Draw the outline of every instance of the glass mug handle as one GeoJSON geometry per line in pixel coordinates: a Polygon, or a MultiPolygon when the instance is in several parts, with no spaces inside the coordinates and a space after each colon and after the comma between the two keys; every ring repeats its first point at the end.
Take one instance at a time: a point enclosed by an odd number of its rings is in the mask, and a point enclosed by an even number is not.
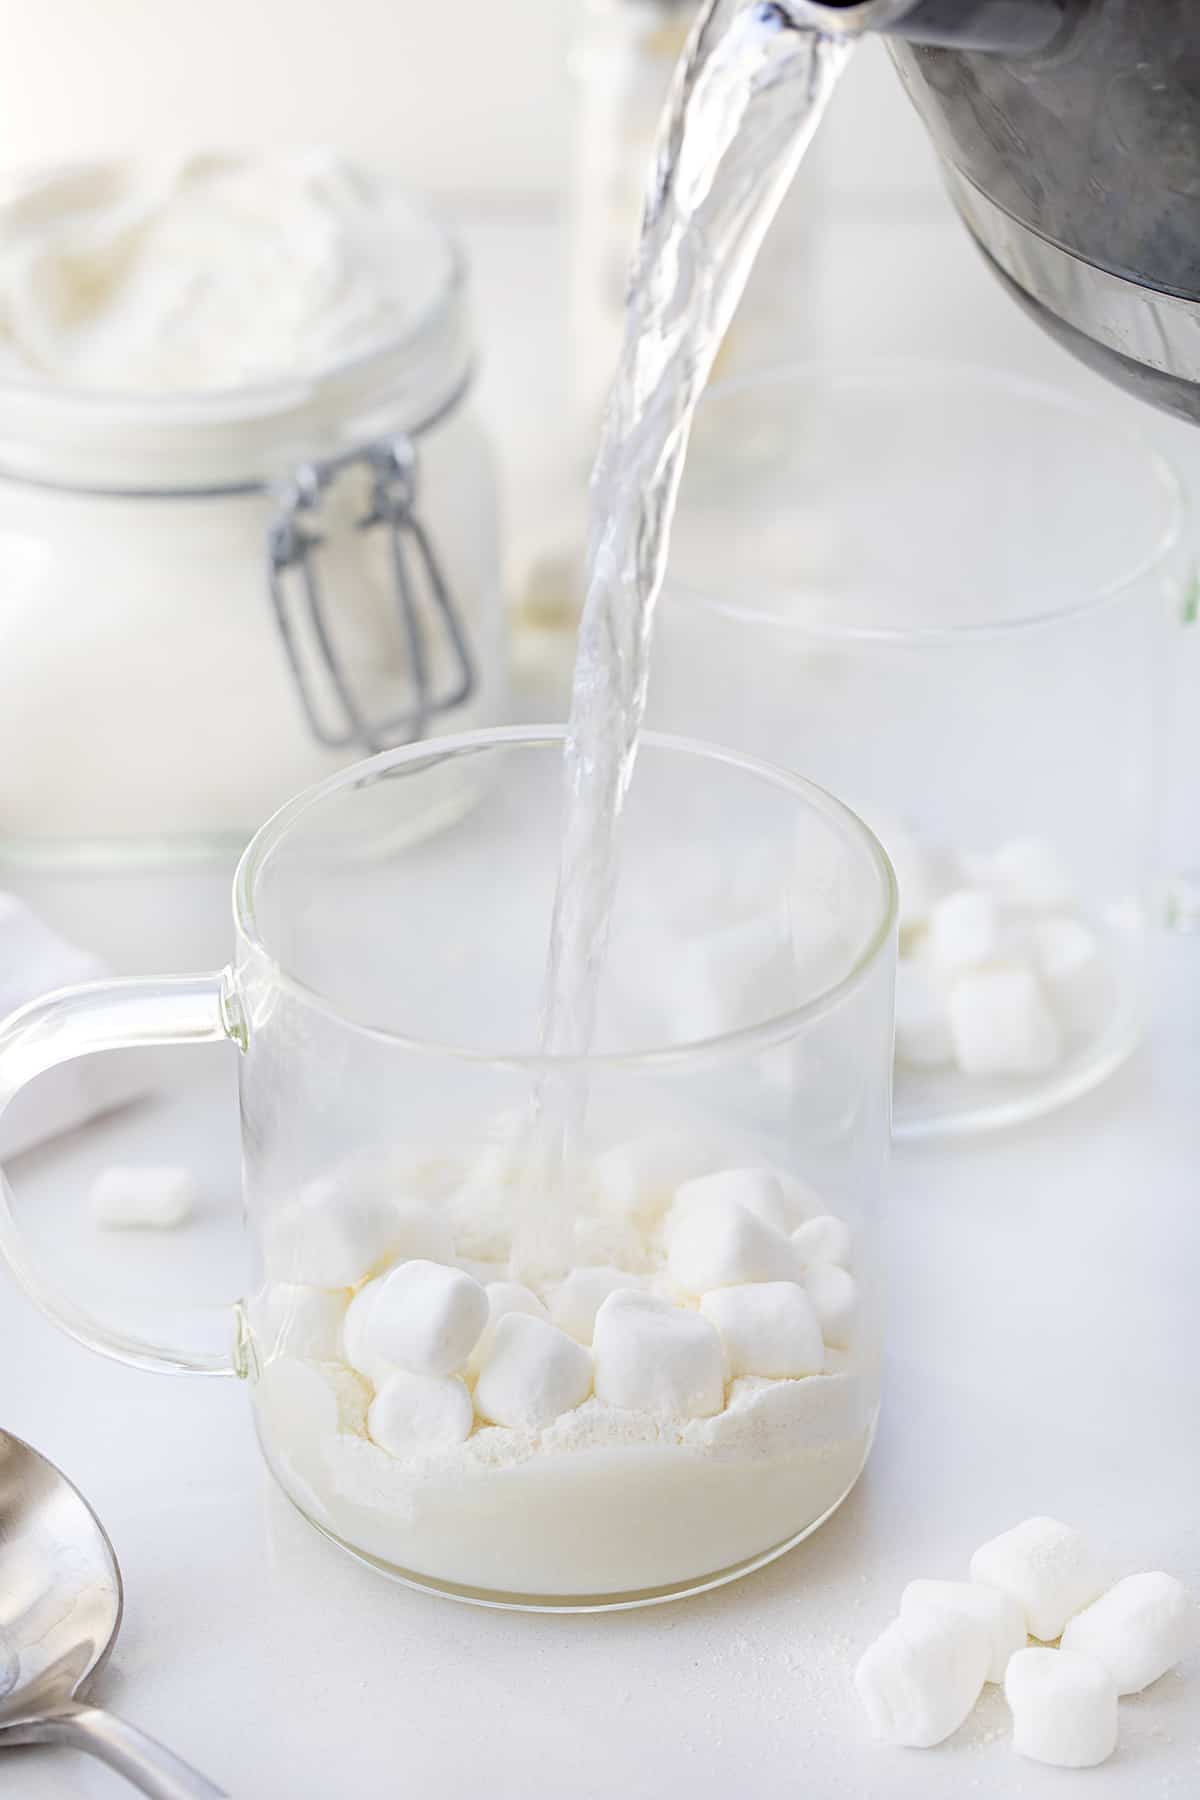
{"type": "MultiPolygon", "coordinates": [[[[230,1040],[244,1049],[245,1029],[232,974],[228,971],[184,977],[117,979],[62,989],[24,1006],[0,1027],[0,1115],[31,1079],[67,1061],[101,1051],[175,1044],[186,1045],[230,1040]]],[[[110,1327],[58,1288],[30,1254],[15,1219],[8,1181],[0,1170],[0,1250],[22,1287],[52,1320],[82,1344],[147,1370],[223,1375],[239,1373],[232,1320],[238,1316],[234,1307],[212,1309],[220,1314],[228,1344],[222,1350],[188,1351],[110,1327]]]]}

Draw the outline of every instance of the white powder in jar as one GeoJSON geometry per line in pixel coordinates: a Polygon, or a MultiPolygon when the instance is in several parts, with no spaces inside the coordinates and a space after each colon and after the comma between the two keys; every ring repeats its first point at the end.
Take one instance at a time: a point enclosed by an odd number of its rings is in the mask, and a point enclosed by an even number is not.
{"type": "Polygon", "coordinates": [[[415,709],[414,667],[386,528],[359,529],[374,507],[368,447],[407,440],[415,456],[415,505],[469,650],[471,685],[411,535],[405,541],[434,699],[427,730],[458,730],[489,722],[503,713],[505,679],[494,473],[489,447],[468,406],[472,356],[462,258],[443,232],[396,190],[324,152],[192,157],[165,165],[97,163],[0,180],[0,735],[0,757],[22,775],[0,795],[2,847],[71,859],[82,841],[94,852],[198,849],[237,844],[288,797],[406,731],[395,725],[379,739],[361,730],[339,698],[306,613],[299,568],[282,576],[283,604],[320,724],[338,742],[321,742],[306,712],[268,585],[268,542],[299,472],[315,462],[337,471],[303,515],[330,637],[356,707],[370,725],[415,709]]]}

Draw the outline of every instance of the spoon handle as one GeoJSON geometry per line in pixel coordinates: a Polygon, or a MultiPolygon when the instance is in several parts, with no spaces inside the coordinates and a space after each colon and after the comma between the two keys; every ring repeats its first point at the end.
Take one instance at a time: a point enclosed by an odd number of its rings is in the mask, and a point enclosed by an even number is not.
{"type": "Polygon", "coordinates": [[[23,1741],[59,1742],[96,1756],[126,1778],[151,1800],[229,1800],[226,1793],[142,1731],[93,1705],[75,1704],[52,1716],[22,1728],[23,1741]]]}

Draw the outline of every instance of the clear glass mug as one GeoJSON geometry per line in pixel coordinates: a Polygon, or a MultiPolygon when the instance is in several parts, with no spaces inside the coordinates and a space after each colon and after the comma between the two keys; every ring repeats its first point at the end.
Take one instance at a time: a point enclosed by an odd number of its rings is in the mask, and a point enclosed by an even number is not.
{"type": "Polygon", "coordinates": [[[888,1141],[896,909],[892,869],[864,825],[810,784],[734,754],[652,735],[643,746],[628,809],[624,864],[597,1049],[583,1064],[550,1064],[537,1053],[542,967],[559,845],[561,731],[514,729],[447,739],[379,756],[314,788],[277,813],[247,848],[234,884],[235,959],[221,974],[108,982],[63,991],[22,1010],[0,1032],[0,1099],[63,1059],[122,1046],[230,1040],[238,1047],[250,1298],[214,1316],[210,1334],[181,1345],[175,1311],[138,1336],[66,1296],[30,1253],[4,1183],[0,1241],[21,1282],[81,1342],[146,1368],[241,1375],[249,1382],[263,1453],[284,1491],[321,1531],[389,1574],[430,1589],[502,1605],[581,1607],[640,1604],[733,1578],[784,1550],[820,1523],[854,1485],[874,1433],[879,1380],[879,1204],[888,1141]],[[545,1079],[587,1081],[586,1121],[565,1184],[576,1213],[566,1267],[530,1274],[527,1129],[545,1079]],[[740,921],[711,872],[765,857],[794,869],[787,901],[772,920],[740,921]],[[743,995],[735,1028],[708,1033],[700,1013],[714,981],[743,995]],[[715,1173],[717,1185],[679,1197],[683,1184],[715,1173]],[[497,1287],[524,1274],[535,1295],[497,1287]],[[507,1320],[509,1304],[542,1317],[507,1320]]]}
{"type": "Polygon", "coordinates": [[[883,362],[846,367],[799,364],[714,387],[699,409],[661,607],[648,717],[657,728],[698,735],[803,772],[852,804],[881,836],[900,877],[901,903],[894,1108],[897,1137],[943,1135],[1014,1123],[1062,1104],[1102,1080],[1136,1045],[1145,1015],[1147,930],[1156,897],[1157,831],[1171,633],[1182,612],[1181,495],[1170,469],[1121,422],[1040,384],[966,365],[883,362]]]}

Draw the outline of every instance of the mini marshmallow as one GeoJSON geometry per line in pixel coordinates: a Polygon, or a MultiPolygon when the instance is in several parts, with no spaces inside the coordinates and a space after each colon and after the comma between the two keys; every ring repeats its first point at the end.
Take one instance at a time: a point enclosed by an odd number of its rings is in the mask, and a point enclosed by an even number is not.
{"type": "Polygon", "coordinates": [[[943,1068],[951,1062],[954,1054],[946,1010],[946,996],[935,976],[928,957],[901,958],[897,965],[895,997],[895,1049],[898,1060],[910,1068],[929,1069],[943,1068]]]}
{"type": "Polygon", "coordinates": [[[851,1235],[848,1225],[841,1219],[829,1213],[808,1220],[792,1234],[792,1241],[803,1265],[807,1268],[821,1264],[836,1264],[844,1266],[849,1262],[851,1250],[851,1235]]]}
{"type": "Polygon", "coordinates": [[[1174,1578],[1159,1571],[1128,1576],[1068,1622],[1062,1636],[1062,1649],[1089,1655],[1109,1670],[1120,1695],[1137,1694],[1172,1668],[1179,1660],[1200,1645],[1200,1620],[1187,1590],[1174,1578]]]}
{"type": "Polygon", "coordinates": [[[1051,845],[1043,840],[1030,838],[1010,841],[989,857],[976,860],[981,876],[1009,906],[1033,911],[1057,911],[1069,907],[1074,901],[1073,883],[1061,859],[1051,845]]]}
{"type": "Polygon", "coordinates": [[[989,964],[998,958],[1002,949],[1001,921],[996,900],[990,893],[977,889],[961,889],[950,893],[936,903],[930,915],[929,932],[929,950],[935,969],[943,979],[950,979],[962,972],[989,964]]]}
{"type": "Polygon", "coordinates": [[[333,1361],[338,1358],[341,1334],[348,1307],[348,1297],[345,1291],[334,1291],[287,1283],[275,1283],[264,1289],[254,1310],[254,1327],[266,1356],[286,1354],[316,1362],[333,1361]]]}
{"type": "Polygon", "coordinates": [[[266,1263],[273,1277],[330,1289],[354,1287],[385,1264],[408,1258],[449,1259],[453,1248],[447,1223],[420,1202],[397,1200],[386,1196],[323,1184],[298,1201],[271,1215],[266,1228],[266,1263]]]}
{"type": "Polygon", "coordinates": [[[520,1283],[504,1280],[489,1283],[485,1288],[488,1304],[488,1322],[467,1361],[468,1374],[476,1375],[481,1369],[493,1345],[497,1326],[502,1318],[514,1313],[545,1319],[547,1315],[545,1305],[532,1290],[520,1283]]]}
{"type": "Polygon", "coordinates": [[[820,1327],[811,1301],[803,1286],[789,1282],[766,1282],[714,1290],[701,1298],[700,1313],[718,1330],[724,1347],[730,1376],[800,1377],[821,1372],[824,1362],[824,1346],[820,1327]]]}
{"type": "Polygon", "coordinates": [[[1027,1635],[1024,1614],[1018,1602],[999,1590],[968,1582],[919,1579],[908,1583],[901,1596],[900,1617],[907,1618],[923,1612],[946,1612],[975,1620],[988,1632],[991,1651],[986,1680],[995,1684],[1003,1681],[1009,1659],[1017,1651],[1025,1648],[1027,1635]]]}
{"type": "Polygon", "coordinates": [[[1003,1688],[1013,1716],[1013,1748],[1030,1759],[1058,1767],[1083,1768],[1101,1764],[1116,1749],[1118,1733],[1118,1697],[1116,1685],[1107,1669],[1093,1658],[1066,1649],[1026,1648],[1015,1653],[1009,1663],[1003,1688]]]}
{"type": "Polygon", "coordinates": [[[707,1417],[720,1412],[724,1402],[724,1351],[715,1328],[703,1317],[654,1297],[624,1290],[606,1299],[597,1313],[593,1343],[596,1396],[614,1407],[676,1417],[707,1417]]]}
{"type": "Polygon", "coordinates": [[[716,1201],[735,1201],[762,1221],[785,1235],[790,1233],[796,1221],[782,1182],[773,1171],[763,1168],[735,1168],[722,1170],[685,1182],[676,1192],[672,1208],[672,1224],[692,1207],[708,1205],[716,1201]]]}
{"type": "Polygon", "coordinates": [[[591,1346],[597,1312],[608,1296],[622,1289],[637,1289],[641,1284],[640,1278],[612,1267],[581,1267],[570,1272],[549,1296],[549,1316],[552,1322],[580,1344],[591,1346]]]}
{"type": "Polygon", "coordinates": [[[836,1264],[814,1264],[804,1272],[804,1284],[818,1320],[826,1344],[842,1350],[849,1348],[857,1315],[858,1289],[854,1277],[836,1264]]]}
{"type": "Polygon", "coordinates": [[[958,978],[948,998],[948,1021],[956,1059],[963,1073],[972,1076],[1030,1076],[1044,1073],[1055,1066],[1061,1054],[1060,1032],[1030,967],[1017,964],[976,971],[958,978]]]}
{"type": "Polygon", "coordinates": [[[412,1374],[446,1376],[465,1364],[487,1324],[489,1307],[486,1291],[463,1270],[420,1259],[402,1263],[386,1276],[368,1314],[365,1329],[370,1350],[412,1374]]]}
{"type": "Polygon", "coordinates": [[[103,1229],[169,1229],[177,1227],[191,1217],[197,1201],[197,1188],[193,1177],[185,1167],[177,1165],[137,1166],[114,1165],[102,1170],[89,1188],[88,1203],[93,1222],[103,1229]]]}
{"type": "Polygon", "coordinates": [[[717,1158],[712,1146],[695,1135],[663,1130],[619,1142],[597,1157],[592,1168],[592,1178],[601,1203],[621,1216],[647,1224],[665,1211],[679,1185],[711,1170],[717,1158]]]}
{"type": "Polygon", "coordinates": [[[1103,1005],[1104,972],[1097,939],[1093,931],[1078,919],[1067,917],[1054,917],[1035,921],[1030,930],[1032,954],[1044,989],[1061,1022],[1069,1031],[1084,1032],[1095,1026],[1103,1005]]]}
{"type": "Polygon", "coordinates": [[[1035,1516],[980,1546],[970,1560],[970,1576],[973,1581],[1011,1595],[1023,1609],[1029,1634],[1045,1642],[1057,1639],[1072,1616],[1097,1599],[1105,1587],[1105,1573],[1080,1533],[1052,1518],[1035,1516]]]}
{"type": "Polygon", "coordinates": [[[781,911],[773,911],[699,936],[678,938],[674,958],[677,970],[673,1027],[680,1041],[707,1040],[772,1018],[794,1005],[798,987],[792,946],[781,911]]]}
{"type": "Polygon", "coordinates": [[[733,1199],[712,1199],[686,1207],[671,1223],[668,1253],[668,1272],[678,1291],[697,1296],[711,1289],[757,1281],[795,1280],[799,1272],[799,1259],[790,1238],[768,1224],[733,1199]]]}
{"type": "Polygon", "coordinates": [[[497,1322],[492,1342],[475,1390],[475,1409],[483,1420],[498,1425],[535,1431],[583,1403],[592,1389],[593,1359],[582,1345],[547,1321],[512,1311],[497,1322]]]}
{"type": "Polygon", "coordinates": [[[943,1741],[962,1725],[980,1695],[991,1659],[991,1637],[986,1627],[966,1615],[945,1611],[921,1612],[896,1619],[866,1651],[855,1669],[854,1683],[867,1713],[872,1735],[888,1743],[912,1747],[930,1747],[943,1741]]]}
{"type": "Polygon", "coordinates": [[[371,1404],[367,1417],[368,1436],[383,1450],[399,1458],[419,1450],[447,1447],[463,1442],[470,1434],[474,1420],[472,1400],[465,1383],[456,1377],[419,1375],[398,1369],[384,1382],[371,1404]]]}
{"type": "Polygon", "coordinates": [[[343,1319],[340,1348],[342,1358],[349,1366],[367,1379],[377,1388],[395,1371],[395,1364],[374,1350],[369,1331],[371,1314],[383,1286],[384,1277],[377,1277],[364,1285],[350,1302],[343,1319]]]}

